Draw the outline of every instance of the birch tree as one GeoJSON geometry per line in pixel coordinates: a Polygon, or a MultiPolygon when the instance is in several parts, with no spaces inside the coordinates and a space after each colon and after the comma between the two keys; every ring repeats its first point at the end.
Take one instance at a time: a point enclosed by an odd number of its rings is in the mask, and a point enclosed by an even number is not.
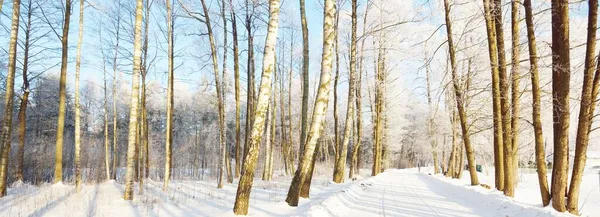
{"type": "Polygon", "coordinates": [[[325,0],[324,6],[323,39],[323,48],[321,68],[321,75],[312,117],[312,122],[310,126],[302,158],[301,158],[288,192],[286,202],[291,206],[298,206],[298,204],[301,188],[307,180],[313,160],[315,152],[315,147],[320,137],[321,131],[321,126],[327,110],[329,99],[332,66],[333,60],[332,52],[335,38],[334,26],[334,17],[336,13],[335,4],[335,0],[325,0]]]}
{"type": "Polygon", "coordinates": [[[242,175],[239,182],[233,210],[236,215],[248,215],[249,198],[252,186],[255,169],[258,158],[261,139],[264,130],[266,111],[267,113],[271,91],[271,79],[275,66],[275,47],[277,39],[279,24],[279,20],[280,0],[269,0],[269,13],[268,32],[266,37],[263,58],[263,69],[260,88],[258,96],[252,129],[250,133],[249,151],[244,159],[244,163],[242,167],[242,175]]]}
{"type": "Polygon", "coordinates": [[[0,165],[0,198],[6,196],[8,167],[9,156],[11,145],[12,123],[12,112],[14,100],[14,79],[16,68],[16,61],[17,43],[19,26],[20,6],[20,0],[13,0],[13,7],[9,47],[8,52],[9,58],[7,70],[6,82],[4,108],[4,114],[2,128],[1,143],[0,150],[1,148],[0,165]]]}
{"type": "Polygon", "coordinates": [[[135,22],[134,29],[134,43],[133,64],[132,87],[130,106],[128,143],[127,156],[127,163],[126,170],[124,200],[133,200],[133,184],[134,162],[136,130],[138,120],[139,92],[139,77],[141,69],[141,38],[142,20],[143,4],[142,0],[136,0],[135,22]]]}
{"type": "Polygon", "coordinates": [[[168,76],[167,99],[167,112],[166,129],[165,158],[165,171],[163,187],[163,191],[168,190],[168,186],[171,175],[172,154],[173,130],[173,123],[174,91],[174,75],[173,60],[174,62],[173,48],[174,44],[173,39],[173,19],[171,6],[170,0],[166,0],[166,8],[167,30],[168,52],[168,76]]]}
{"type": "Polygon", "coordinates": [[[339,150],[341,151],[339,157],[335,163],[333,178],[333,182],[339,183],[343,182],[345,167],[347,159],[347,150],[351,137],[351,130],[353,127],[353,121],[355,101],[355,85],[356,63],[356,45],[357,11],[356,13],[357,5],[357,0],[351,0],[352,7],[351,18],[352,20],[350,56],[349,84],[348,95],[348,101],[344,134],[343,140],[339,150]]]}
{"type": "Polygon", "coordinates": [[[81,156],[81,125],[80,102],[80,96],[79,92],[80,78],[81,54],[81,47],[83,38],[84,0],[80,0],[79,9],[79,29],[77,45],[76,63],[75,84],[75,175],[76,191],[79,193],[81,190],[81,164],[80,160],[81,156]]]}

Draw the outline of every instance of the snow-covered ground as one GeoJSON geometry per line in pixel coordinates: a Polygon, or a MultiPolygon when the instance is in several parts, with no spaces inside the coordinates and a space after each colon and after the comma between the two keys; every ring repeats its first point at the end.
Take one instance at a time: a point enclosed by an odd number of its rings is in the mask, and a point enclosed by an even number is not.
{"type": "MultiPolygon", "coordinates": [[[[389,170],[377,176],[356,181],[347,181],[343,184],[333,184],[328,176],[316,177],[311,188],[311,199],[301,199],[299,207],[290,207],[284,202],[291,178],[280,177],[271,182],[255,181],[251,197],[249,215],[256,216],[421,216],[571,216],[568,214],[558,213],[549,207],[542,207],[535,174],[521,174],[519,186],[514,199],[505,198],[501,192],[469,185],[469,174],[465,172],[461,180],[453,180],[440,176],[430,175],[430,170],[406,169],[402,170],[389,170]]],[[[24,184],[18,184],[9,190],[9,196],[0,199],[0,216],[188,216],[234,216],[232,210],[236,189],[236,184],[226,184],[224,189],[217,189],[215,181],[172,181],[168,192],[162,192],[162,182],[147,181],[143,194],[138,194],[138,185],[133,202],[122,199],[124,185],[111,181],[95,185],[85,185],[80,194],[74,193],[74,186],[59,184],[37,187],[24,184]]],[[[599,177],[596,171],[590,171],[584,176],[580,198],[582,216],[600,216],[600,200],[599,177]]],[[[480,174],[480,182],[493,186],[493,177],[480,174]]]]}

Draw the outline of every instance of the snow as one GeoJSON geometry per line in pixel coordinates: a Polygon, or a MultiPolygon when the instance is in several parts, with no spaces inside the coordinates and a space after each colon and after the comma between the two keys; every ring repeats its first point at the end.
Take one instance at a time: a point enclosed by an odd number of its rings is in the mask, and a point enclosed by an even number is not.
{"type": "MultiPolygon", "coordinates": [[[[438,175],[431,175],[430,169],[422,169],[421,173],[417,169],[389,170],[375,177],[368,177],[368,170],[362,176],[367,178],[356,181],[346,180],[344,184],[336,184],[330,181],[330,176],[317,176],[313,182],[310,199],[301,199],[298,207],[290,207],[284,202],[291,177],[277,177],[272,182],[263,182],[259,178],[255,180],[250,201],[249,216],[408,216],[545,216],[573,216],[569,214],[556,212],[550,207],[542,207],[537,182],[537,174],[521,174],[517,191],[514,199],[503,196],[501,192],[477,186],[469,186],[469,172],[463,173],[462,179],[451,179],[438,175]]],[[[147,180],[143,194],[138,194],[139,186],[135,186],[134,201],[126,201],[122,199],[124,185],[113,181],[83,186],[81,193],[75,193],[74,185],[59,183],[39,187],[17,182],[8,189],[8,196],[0,199],[0,216],[172,216],[234,216],[232,209],[237,188],[235,184],[226,184],[223,189],[217,189],[215,180],[198,181],[182,180],[172,181],[167,192],[162,191],[162,182],[147,180]]],[[[583,178],[580,199],[582,216],[592,216],[600,212],[600,191],[598,187],[599,175],[588,170],[583,178]]],[[[479,174],[480,182],[493,186],[493,176],[479,174]]]]}

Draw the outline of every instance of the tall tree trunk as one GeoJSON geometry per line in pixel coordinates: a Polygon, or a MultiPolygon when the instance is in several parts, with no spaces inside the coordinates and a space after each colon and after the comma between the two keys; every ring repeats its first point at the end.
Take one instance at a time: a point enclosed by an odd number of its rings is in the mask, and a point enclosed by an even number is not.
{"type": "Polygon", "coordinates": [[[504,182],[504,194],[510,196],[514,194],[514,186],[513,184],[516,177],[516,171],[513,171],[513,162],[511,153],[512,147],[512,139],[510,101],[509,94],[510,84],[507,77],[504,38],[502,15],[502,0],[493,0],[494,2],[492,9],[496,33],[496,38],[498,57],[499,80],[500,90],[500,106],[501,114],[503,138],[504,182]]]}
{"type": "Polygon", "coordinates": [[[105,61],[103,59],[103,65],[104,67],[103,74],[104,86],[103,84],[104,90],[104,112],[103,110],[104,116],[104,139],[105,157],[104,161],[105,167],[105,172],[106,180],[110,180],[110,150],[108,136],[108,102],[107,83],[106,74],[107,74],[105,65],[105,61]]]}
{"type": "Polygon", "coordinates": [[[309,46],[309,32],[306,17],[305,0],[299,0],[300,8],[301,19],[302,33],[303,45],[302,80],[302,95],[301,116],[301,120],[300,147],[300,153],[299,157],[303,155],[306,138],[307,129],[308,121],[308,98],[310,89],[309,88],[309,64],[310,60],[309,53],[310,53],[309,46]]]}
{"type": "Polygon", "coordinates": [[[336,4],[335,20],[334,29],[335,39],[334,43],[335,43],[334,47],[335,57],[335,68],[336,66],[333,88],[333,100],[334,130],[333,128],[334,133],[335,161],[336,163],[341,156],[339,138],[339,122],[338,99],[338,94],[337,89],[339,78],[339,45],[338,47],[339,41],[339,37],[338,33],[339,27],[338,28],[339,20],[339,12],[336,4]]]}
{"type": "Polygon", "coordinates": [[[290,171],[294,171],[294,166],[295,156],[293,152],[294,143],[293,142],[293,131],[292,118],[293,120],[292,113],[291,100],[292,96],[291,92],[292,86],[292,82],[293,74],[292,76],[293,68],[292,66],[294,55],[293,53],[294,45],[293,35],[291,39],[290,38],[291,43],[290,50],[290,58],[288,80],[288,101],[287,105],[288,109],[288,133],[289,131],[288,138],[289,144],[287,153],[288,151],[289,160],[288,158],[290,171]]]}
{"type": "Polygon", "coordinates": [[[531,0],[525,0],[524,4],[526,15],[526,20],[528,40],[531,79],[532,83],[532,95],[533,99],[532,106],[532,116],[535,139],[535,147],[536,163],[538,179],[543,206],[547,206],[550,201],[549,187],[548,187],[546,163],[544,145],[544,141],[542,127],[541,116],[540,89],[537,56],[537,48],[535,35],[531,0]]]}
{"type": "Polygon", "coordinates": [[[70,18],[71,8],[71,1],[66,1],[65,6],[64,20],[63,29],[61,40],[62,53],[61,64],[61,68],[59,86],[59,106],[57,126],[56,137],[55,167],[54,174],[54,183],[61,182],[62,180],[62,168],[63,146],[64,126],[66,111],[66,77],[68,61],[68,38],[70,18]]]}
{"type": "Polygon", "coordinates": [[[456,170],[457,159],[459,156],[459,149],[457,139],[457,132],[456,128],[457,124],[456,125],[457,120],[456,113],[454,109],[452,109],[451,120],[450,119],[451,125],[452,149],[448,164],[448,170],[446,173],[446,177],[450,177],[455,178],[456,170]]]}
{"type": "Polygon", "coordinates": [[[223,91],[220,77],[219,73],[217,57],[217,51],[211,25],[209,13],[205,0],[201,0],[204,12],[205,22],[207,28],[211,49],[213,70],[214,72],[216,89],[219,121],[219,131],[220,157],[220,161],[218,181],[218,188],[223,188],[223,174],[225,170],[226,152],[225,124],[225,115],[223,97],[222,91],[223,91]]]}
{"type": "Polygon", "coordinates": [[[570,113],[569,109],[570,69],[570,57],[568,9],[568,0],[552,0],[551,8],[552,12],[552,77],[553,115],[554,147],[552,181],[551,191],[552,197],[552,204],[555,209],[561,212],[566,211],[565,197],[566,193],[568,174],[568,161],[569,123],[570,113]]]}
{"type": "Polygon", "coordinates": [[[340,148],[340,156],[337,160],[335,164],[333,177],[333,181],[337,183],[342,183],[343,181],[345,169],[347,158],[347,148],[351,138],[351,130],[354,126],[353,121],[355,101],[355,85],[356,63],[356,45],[357,11],[356,13],[357,5],[357,0],[351,0],[352,8],[352,12],[351,16],[352,22],[350,54],[349,86],[348,93],[348,104],[347,108],[345,128],[343,141],[340,148]]]}
{"type": "Polygon", "coordinates": [[[464,100],[462,91],[461,91],[456,70],[456,63],[455,50],[453,42],[452,31],[452,24],[450,18],[450,8],[448,0],[444,0],[445,16],[446,27],[447,33],[452,77],[455,95],[456,97],[456,103],[459,116],[460,123],[462,131],[462,135],[464,146],[466,150],[468,162],[471,181],[471,185],[478,185],[479,183],[477,175],[475,168],[475,158],[473,149],[471,145],[469,132],[467,123],[467,119],[463,101],[464,100]]]}
{"type": "MultiPolygon", "coordinates": [[[[224,103],[226,102],[227,82],[226,78],[227,76],[227,67],[228,47],[227,24],[227,20],[225,12],[225,0],[221,0],[221,15],[223,23],[223,51],[222,86],[222,92],[221,90],[222,95],[223,107],[225,107],[224,103]]],[[[223,137],[225,141],[224,142],[223,154],[226,166],[227,176],[227,183],[233,183],[233,175],[231,169],[230,158],[227,145],[227,137],[224,135],[223,137]]],[[[227,127],[226,121],[225,112],[223,112],[222,117],[223,127],[227,127]]],[[[222,130],[226,132],[226,128],[222,130]]]]}
{"type": "Polygon", "coordinates": [[[241,132],[241,116],[240,101],[239,64],[239,51],[238,38],[236,18],[235,9],[234,11],[232,0],[229,0],[230,8],[230,12],[232,25],[233,45],[234,71],[235,99],[236,103],[235,105],[236,109],[235,112],[236,122],[235,129],[236,131],[235,136],[236,140],[235,151],[235,176],[236,178],[240,176],[240,173],[242,157],[240,144],[241,144],[240,138],[241,132]]]}
{"type": "Polygon", "coordinates": [[[27,2],[27,22],[24,29],[25,39],[23,50],[24,48],[22,78],[23,76],[23,95],[21,99],[18,116],[19,126],[19,144],[17,158],[16,179],[23,181],[24,161],[24,152],[26,133],[26,113],[29,95],[30,91],[29,86],[28,72],[29,64],[29,54],[31,35],[31,28],[32,16],[33,12],[31,0],[27,2]]]}
{"type": "Polygon", "coordinates": [[[254,115],[254,120],[252,128],[249,146],[249,151],[245,157],[242,169],[242,175],[240,179],[237,191],[236,198],[233,210],[236,215],[248,215],[249,198],[252,186],[255,169],[258,158],[261,139],[263,133],[265,122],[265,118],[269,103],[269,99],[271,94],[272,76],[275,67],[274,63],[275,55],[275,49],[279,25],[279,9],[280,4],[279,0],[269,0],[269,14],[268,31],[265,42],[265,47],[263,57],[263,69],[261,83],[257,102],[257,106],[254,115]]]}
{"type": "MultiPolygon", "coordinates": [[[[428,128],[429,140],[432,152],[434,168],[434,173],[438,175],[439,171],[437,147],[437,141],[435,137],[434,114],[432,102],[431,89],[431,81],[430,69],[428,65],[425,66],[426,72],[426,83],[427,99],[429,110],[428,124],[428,128]]],[[[428,61],[427,53],[425,53],[425,61],[428,61]]],[[[442,157],[442,163],[443,159],[442,157]]],[[[442,166],[443,167],[443,162],[442,166]]]]}
{"type": "Polygon", "coordinates": [[[485,15],[489,54],[492,80],[493,117],[494,137],[494,157],[495,179],[495,188],[502,191],[504,190],[504,150],[502,122],[501,105],[500,86],[499,79],[498,52],[496,32],[495,25],[495,21],[492,15],[493,3],[488,0],[484,0],[484,11],[485,15]]]}
{"type": "Polygon", "coordinates": [[[143,165],[140,171],[142,174],[140,181],[140,192],[144,191],[143,190],[143,182],[144,178],[148,178],[149,170],[148,159],[149,155],[148,142],[148,125],[146,105],[146,80],[147,70],[149,66],[147,58],[148,58],[149,29],[150,12],[152,3],[147,0],[145,0],[145,4],[144,29],[142,53],[141,84],[141,118],[142,118],[141,122],[142,130],[141,128],[142,148],[141,146],[142,151],[141,164],[143,165]]]}
{"type": "Polygon", "coordinates": [[[126,174],[124,198],[126,200],[133,200],[133,181],[134,159],[136,130],[138,120],[139,90],[139,79],[141,67],[141,38],[142,18],[143,4],[142,0],[137,0],[136,7],[134,31],[134,43],[133,64],[132,87],[130,107],[130,113],[128,141],[126,174]]]}
{"type": "MultiPolygon", "coordinates": [[[[270,126],[272,122],[271,119],[273,119],[271,111],[276,108],[273,105],[272,107],[270,101],[268,106],[265,123],[265,134],[266,138],[264,139],[265,153],[265,160],[263,169],[262,180],[265,181],[270,181],[269,176],[269,169],[271,165],[272,161],[272,147],[273,145],[271,137],[271,126],[270,126]]],[[[269,100],[271,101],[273,95],[271,95],[269,100]]],[[[272,83],[271,86],[273,85],[272,83]]]]}
{"type": "Polygon", "coordinates": [[[248,55],[247,60],[247,95],[246,120],[245,141],[242,165],[242,168],[245,162],[245,158],[248,152],[249,147],[251,127],[253,126],[253,116],[255,107],[254,103],[255,99],[255,80],[254,45],[253,41],[254,37],[252,30],[253,26],[253,20],[254,5],[251,12],[249,9],[249,0],[246,0],[246,17],[245,23],[247,34],[248,39],[247,46],[247,51],[248,55]]]}
{"type": "MultiPolygon", "coordinates": [[[[174,94],[174,56],[173,25],[172,6],[170,0],[166,0],[166,8],[167,12],[166,16],[167,22],[167,30],[168,52],[168,76],[167,99],[167,109],[166,132],[165,155],[165,167],[164,176],[163,191],[167,191],[170,178],[171,178],[172,153],[173,129],[173,122],[174,94]]],[[[206,22],[209,22],[208,16],[206,22]]]]}
{"type": "Polygon", "coordinates": [[[360,59],[359,64],[358,79],[356,83],[356,115],[357,139],[354,148],[352,156],[351,171],[354,167],[354,170],[350,173],[351,179],[355,175],[359,175],[360,171],[360,158],[362,138],[362,77],[362,73],[364,70],[363,65],[366,30],[366,25],[367,17],[370,6],[368,3],[365,8],[365,13],[363,16],[363,28],[361,37],[361,44],[360,59]]]}
{"type": "Polygon", "coordinates": [[[333,27],[334,17],[336,12],[334,0],[325,0],[324,7],[323,38],[323,50],[321,68],[321,74],[319,86],[313,112],[312,122],[309,131],[303,155],[299,162],[299,164],[289,189],[286,201],[290,206],[297,206],[301,189],[309,174],[309,170],[314,158],[316,144],[319,139],[321,132],[321,126],[327,110],[329,99],[331,76],[333,43],[335,38],[334,25],[333,27]]]}
{"type": "Polygon", "coordinates": [[[518,180],[517,174],[518,170],[518,160],[517,156],[518,142],[519,98],[519,91],[520,71],[519,60],[520,52],[519,29],[519,10],[520,2],[516,1],[511,1],[511,24],[512,36],[511,69],[511,79],[512,83],[511,96],[512,111],[511,118],[511,140],[509,149],[506,149],[507,155],[511,163],[506,166],[505,171],[508,170],[512,177],[510,187],[505,188],[505,196],[514,197],[514,193],[518,180]]]}
{"type": "Polygon", "coordinates": [[[12,112],[14,100],[14,80],[16,65],[16,56],[19,24],[20,0],[13,0],[13,7],[11,28],[8,55],[8,61],[5,94],[5,101],[4,115],[2,127],[1,141],[0,172],[0,197],[4,197],[7,193],[7,179],[9,155],[11,146],[12,122],[12,112]]]}
{"type": "MultiPolygon", "coordinates": [[[[285,75],[283,71],[284,66],[283,66],[274,73],[279,73],[279,79],[280,77],[279,84],[280,88],[279,89],[279,95],[280,99],[279,102],[281,114],[281,119],[280,117],[281,125],[281,139],[282,153],[284,164],[285,174],[288,175],[292,173],[293,171],[289,164],[290,160],[289,151],[289,142],[287,138],[287,131],[285,119],[286,117],[285,106],[284,102],[285,102],[284,98],[285,86],[284,87],[285,79],[285,75]]],[[[275,57],[275,65],[278,65],[277,57],[275,57]]],[[[282,50],[285,50],[285,46],[284,46],[282,50]]],[[[282,61],[281,65],[284,65],[282,61]]]]}
{"type": "Polygon", "coordinates": [[[593,114],[595,109],[596,99],[593,92],[595,87],[597,90],[598,82],[594,78],[594,74],[597,73],[596,69],[596,65],[594,61],[594,55],[596,44],[596,36],[598,12],[598,0],[590,0],[588,3],[589,10],[588,21],[588,29],[586,55],[585,60],[584,77],[582,91],[578,124],[574,162],[570,185],[568,195],[568,200],[567,209],[571,214],[579,215],[578,202],[580,190],[580,186],[586,162],[587,154],[587,149],[589,141],[589,136],[593,118],[593,114]]]}
{"type": "Polygon", "coordinates": [[[75,86],[75,175],[76,191],[79,193],[81,189],[81,164],[80,160],[81,140],[81,130],[80,97],[79,91],[80,79],[81,53],[81,48],[83,36],[83,30],[84,0],[80,0],[79,27],[78,39],[77,46],[76,63],[75,86]]]}
{"type": "MultiPolygon", "coordinates": [[[[120,8],[119,11],[119,16],[117,17],[116,30],[116,44],[114,52],[113,61],[113,164],[112,179],[116,181],[117,165],[117,157],[118,137],[118,133],[117,110],[116,96],[117,74],[117,58],[119,53],[120,31],[121,16],[120,15],[120,8]]],[[[118,0],[118,4],[120,4],[120,0],[118,0]]]]}

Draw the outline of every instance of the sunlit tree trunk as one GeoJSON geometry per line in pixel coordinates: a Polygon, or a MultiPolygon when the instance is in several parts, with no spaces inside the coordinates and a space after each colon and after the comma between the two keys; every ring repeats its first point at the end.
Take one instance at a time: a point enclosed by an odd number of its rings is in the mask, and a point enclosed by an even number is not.
{"type": "Polygon", "coordinates": [[[224,110],[223,93],[222,95],[223,87],[221,81],[221,77],[219,73],[217,57],[217,51],[214,36],[212,30],[210,18],[208,8],[205,2],[205,0],[201,0],[203,8],[205,20],[211,48],[213,70],[214,72],[216,89],[218,109],[219,133],[220,155],[220,161],[218,181],[218,188],[223,188],[223,177],[225,170],[226,153],[225,122],[224,124],[225,118],[224,110]]]}
{"type": "MultiPolygon", "coordinates": [[[[115,47],[113,59],[113,99],[113,157],[113,164],[112,179],[116,181],[117,165],[117,161],[118,133],[117,110],[117,104],[116,100],[117,98],[116,94],[117,78],[117,69],[119,49],[120,35],[121,17],[119,14],[115,25],[116,29],[115,38],[116,42],[115,47]]],[[[118,0],[118,4],[120,4],[120,0],[118,0]]]]}
{"type": "Polygon", "coordinates": [[[336,66],[333,88],[333,108],[334,124],[333,128],[335,153],[335,161],[336,163],[341,156],[341,153],[339,139],[339,122],[338,99],[338,93],[337,89],[339,78],[339,34],[338,36],[339,28],[339,12],[336,4],[335,20],[334,29],[335,39],[334,43],[335,43],[334,47],[335,57],[335,68],[336,66]]]}
{"type": "Polygon", "coordinates": [[[568,0],[552,0],[552,67],[552,74],[553,118],[554,148],[553,161],[552,182],[551,191],[553,208],[561,212],[566,211],[565,197],[566,193],[568,174],[568,154],[570,109],[569,105],[570,75],[570,60],[568,0]]]}
{"type": "Polygon", "coordinates": [[[584,77],[582,91],[577,132],[575,153],[573,169],[568,195],[568,200],[567,209],[571,214],[579,215],[578,201],[580,192],[580,186],[586,162],[590,131],[592,123],[596,102],[596,97],[593,91],[598,88],[598,80],[594,78],[594,75],[598,76],[598,72],[596,67],[594,55],[596,44],[596,36],[598,12],[598,0],[588,0],[589,11],[588,20],[588,29],[586,55],[585,60],[584,77]]]}
{"type": "Polygon", "coordinates": [[[136,129],[138,120],[139,90],[139,79],[141,67],[141,40],[142,18],[143,4],[142,0],[137,0],[136,3],[135,22],[134,29],[134,41],[133,64],[132,87],[130,107],[130,114],[128,140],[126,175],[125,178],[125,185],[124,200],[133,200],[133,186],[134,160],[136,129]]]}
{"type": "MultiPolygon", "coordinates": [[[[247,44],[247,96],[246,119],[245,142],[243,156],[245,158],[248,152],[251,128],[253,125],[253,116],[255,107],[254,103],[255,99],[255,76],[254,43],[253,44],[254,36],[252,31],[253,25],[253,11],[249,11],[250,4],[248,0],[245,1],[246,11],[246,16],[245,25],[248,39],[247,44]]],[[[242,167],[245,162],[244,158],[242,161],[242,167]]]]}
{"type": "Polygon", "coordinates": [[[502,125],[503,140],[504,182],[504,194],[508,196],[514,194],[514,187],[513,183],[516,178],[516,174],[513,170],[513,159],[511,154],[512,146],[512,139],[510,101],[509,94],[510,84],[507,76],[505,52],[503,24],[502,17],[502,0],[493,0],[492,12],[496,33],[496,40],[498,56],[499,83],[500,91],[500,106],[502,125]]]}
{"type": "Polygon", "coordinates": [[[6,75],[5,101],[4,115],[2,127],[1,141],[0,172],[0,197],[4,197],[7,193],[7,179],[9,155],[11,146],[12,122],[12,112],[14,100],[14,79],[16,68],[16,56],[19,24],[20,4],[20,0],[13,0],[13,7],[12,18],[8,56],[7,77],[6,75]]]}
{"type": "Polygon", "coordinates": [[[233,45],[234,70],[235,100],[236,101],[235,106],[236,110],[235,111],[236,122],[235,129],[236,130],[235,135],[235,176],[236,178],[240,176],[241,162],[242,162],[241,143],[240,139],[241,135],[241,120],[240,97],[240,88],[239,77],[240,79],[239,70],[239,52],[236,14],[233,5],[232,0],[229,0],[230,8],[230,12],[232,25],[233,45]]]}
{"type": "Polygon", "coordinates": [[[504,144],[503,142],[502,117],[500,109],[501,108],[499,75],[497,41],[495,25],[495,21],[492,16],[493,4],[490,0],[483,0],[488,43],[488,49],[490,61],[492,80],[493,117],[494,139],[494,157],[495,179],[495,188],[502,191],[504,190],[504,144]]]}
{"type": "Polygon", "coordinates": [[[141,146],[141,150],[142,150],[140,162],[143,166],[141,167],[140,192],[144,191],[143,190],[143,184],[144,178],[148,178],[149,172],[149,164],[148,157],[149,159],[148,138],[148,123],[146,105],[146,78],[149,66],[148,59],[149,28],[150,12],[152,3],[147,0],[145,0],[145,4],[144,29],[142,53],[141,78],[141,117],[141,139],[142,137],[141,146]]]}
{"type": "MultiPolygon", "coordinates": [[[[425,65],[426,77],[426,82],[427,100],[429,109],[428,126],[428,132],[432,153],[434,169],[435,174],[439,173],[438,157],[437,146],[437,140],[435,137],[435,127],[434,118],[435,120],[432,102],[431,89],[431,81],[430,69],[429,65],[425,65]]],[[[427,54],[425,54],[425,62],[429,61],[428,60],[427,54]]],[[[443,159],[442,157],[442,163],[443,159]]],[[[443,162],[442,166],[443,167],[443,162]]]]}
{"type": "MultiPolygon", "coordinates": [[[[33,10],[31,6],[32,6],[32,1],[30,0],[27,2],[26,21],[26,25],[24,29],[25,39],[23,47],[24,52],[22,65],[23,64],[22,74],[23,80],[23,93],[20,104],[18,116],[19,127],[18,131],[19,143],[17,157],[16,179],[23,181],[24,162],[24,158],[26,134],[26,127],[27,121],[26,114],[28,101],[30,92],[29,85],[28,73],[29,63],[29,54],[31,38],[32,31],[31,30],[31,26],[33,10]]],[[[0,5],[2,4],[0,1],[0,5]]]]}
{"type": "Polygon", "coordinates": [[[323,38],[323,50],[321,68],[321,74],[319,86],[313,112],[312,122],[309,131],[303,155],[299,162],[299,164],[289,189],[286,201],[290,206],[297,206],[298,204],[301,188],[307,180],[310,171],[309,170],[314,158],[316,144],[320,138],[321,130],[321,126],[327,110],[329,99],[331,76],[332,63],[333,61],[332,54],[335,35],[333,23],[336,9],[334,0],[325,0],[324,7],[323,38]]]}
{"type": "MultiPolygon", "coordinates": [[[[227,19],[225,11],[225,0],[221,0],[221,15],[223,23],[223,55],[222,78],[222,92],[221,90],[222,95],[223,107],[225,106],[224,103],[226,102],[227,82],[226,78],[227,76],[227,68],[228,46],[227,23],[227,19]]],[[[223,135],[224,141],[223,142],[224,146],[222,155],[223,155],[226,167],[227,175],[227,182],[232,184],[233,180],[233,175],[231,169],[231,165],[229,153],[228,151],[226,135],[223,135]]],[[[222,117],[223,127],[227,127],[224,109],[223,110],[222,117]]],[[[226,129],[221,130],[226,132],[226,129]]]]}
{"type": "Polygon", "coordinates": [[[469,132],[466,118],[467,119],[463,101],[464,100],[462,91],[461,91],[457,73],[456,70],[456,61],[454,44],[452,34],[452,24],[450,18],[450,8],[448,0],[444,0],[445,16],[446,27],[448,40],[449,52],[452,78],[453,82],[454,90],[456,98],[456,102],[459,118],[460,123],[462,131],[462,135],[464,146],[466,150],[471,180],[471,185],[478,185],[479,183],[477,175],[475,168],[475,158],[473,149],[471,145],[469,132]]]}
{"type": "Polygon", "coordinates": [[[351,131],[354,125],[353,122],[354,111],[355,101],[355,85],[356,63],[356,45],[357,11],[356,13],[357,5],[357,0],[351,0],[352,8],[352,12],[351,16],[352,22],[350,54],[349,86],[348,93],[348,104],[347,108],[345,128],[344,133],[344,137],[340,149],[340,155],[335,164],[333,177],[333,181],[337,183],[343,183],[345,169],[347,158],[347,148],[351,138],[351,131]]]}
{"type": "Polygon", "coordinates": [[[530,67],[532,86],[532,95],[533,99],[532,106],[532,116],[535,139],[535,147],[536,163],[538,179],[543,206],[547,206],[550,201],[550,197],[547,176],[547,171],[544,146],[544,140],[542,128],[541,116],[540,89],[537,56],[537,48],[535,35],[531,0],[525,0],[524,4],[526,15],[526,20],[528,40],[530,67]]]}
{"type": "Polygon", "coordinates": [[[166,126],[166,130],[165,157],[165,167],[164,176],[163,191],[167,191],[170,178],[171,178],[172,153],[173,129],[173,118],[174,96],[174,62],[174,54],[173,47],[174,49],[173,34],[173,23],[172,6],[170,0],[166,0],[166,5],[167,15],[166,13],[167,25],[168,61],[168,76],[167,99],[167,111],[166,126]]]}
{"type": "Polygon", "coordinates": [[[71,9],[71,1],[65,1],[65,8],[63,30],[61,40],[62,51],[61,56],[61,68],[59,86],[59,105],[56,138],[55,166],[54,175],[54,183],[61,182],[62,180],[62,171],[63,145],[64,127],[66,107],[66,77],[68,61],[68,38],[69,28],[71,9]]]}
{"type": "Polygon", "coordinates": [[[75,175],[76,191],[80,193],[81,187],[81,164],[80,160],[81,144],[81,130],[80,97],[79,91],[80,79],[81,53],[81,48],[83,36],[83,26],[84,4],[84,0],[80,0],[79,27],[78,39],[77,46],[76,63],[75,86],[75,175]]]}
{"type": "Polygon", "coordinates": [[[301,19],[302,33],[303,45],[302,80],[302,94],[301,117],[301,127],[299,148],[299,159],[303,154],[304,148],[306,140],[307,127],[308,123],[308,108],[309,86],[309,64],[310,60],[309,53],[309,33],[308,26],[306,18],[305,0],[299,0],[300,8],[301,19]]]}
{"type": "Polygon", "coordinates": [[[269,14],[268,31],[265,42],[265,47],[263,57],[263,69],[256,109],[254,115],[254,120],[250,137],[249,151],[244,159],[244,163],[242,169],[242,175],[240,179],[237,191],[236,198],[233,210],[236,215],[248,215],[249,198],[252,186],[255,169],[258,159],[260,144],[263,133],[265,122],[265,118],[269,105],[269,99],[271,94],[272,76],[275,66],[275,49],[279,25],[279,8],[280,4],[279,0],[269,0],[269,14]]]}
{"type": "MultiPolygon", "coordinates": [[[[270,181],[269,172],[269,168],[270,168],[273,161],[272,158],[272,150],[273,145],[271,135],[271,123],[272,123],[271,119],[273,119],[272,114],[272,110],[276,108],[275,107],[271,105],[270,101],[268,106],[265,123],[265,134],[266,138],[264,139],[265,153],[265,160],[263,169],[262,180],[265,181],[270,181]]],[[[271,101],[273,97],[273,93],[270,98],[271,101]]],[[[271,86],[273,86],[272,83],[271,86]]]]}

